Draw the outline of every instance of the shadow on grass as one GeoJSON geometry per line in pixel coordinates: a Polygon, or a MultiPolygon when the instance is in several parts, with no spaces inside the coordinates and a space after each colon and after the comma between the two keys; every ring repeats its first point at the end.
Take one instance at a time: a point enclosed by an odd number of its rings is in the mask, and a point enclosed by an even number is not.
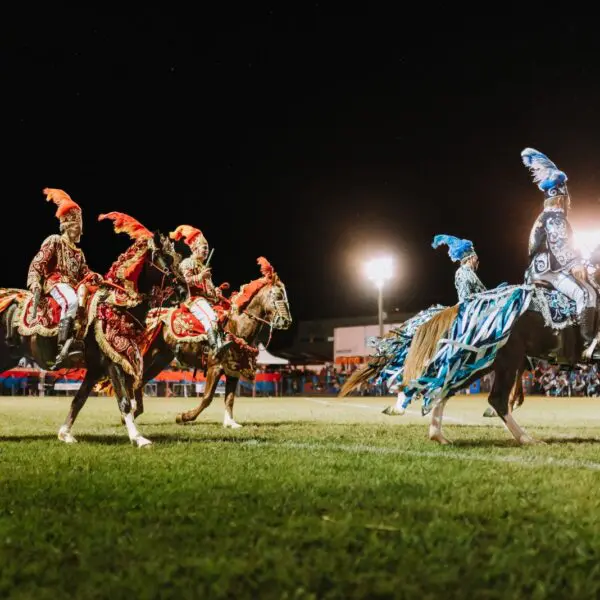
{"type": "MultiPolygon", "coordinates": [[[[147,436],[153,444],[185,443],[198,444],[216,443],[245,444],[249,442],[255,442],[259,443],[269,441],[269,438],[252,436],[248,437],[237,436],[233,437],[225,435],[219,436],[213,435],[209,436],[189,437],[184,435],[172,434],[159,434],[147,436]]],[[[111,446],[116,445],[126,445],[131,443],[127,435],[111,435],[87,434],[83,433],[75,436],[79,444],[90,444],[111,446]]],[[[0,443],[14,443],[44,441],[49,441],[66,446],[67,444],[57,439],[57,434],[27,434],[29,435],[0,436],[0,443]]]]}
{"type": "Polygon", "coordinates": [[[451,447],[459,448],[501,448],[505,447],[510,448],[521,448],[525,449],[533,447],[542,447],[546,445],[586,444],[596,444],[600,443],[600,439],[596,436],[592,437],[544,437],[534,436],[536,439],[544,444],[522,445],[518,443],[513,439],[508,439],[504,440],[498,439],[481,439],[453,440],[451,447]]]}

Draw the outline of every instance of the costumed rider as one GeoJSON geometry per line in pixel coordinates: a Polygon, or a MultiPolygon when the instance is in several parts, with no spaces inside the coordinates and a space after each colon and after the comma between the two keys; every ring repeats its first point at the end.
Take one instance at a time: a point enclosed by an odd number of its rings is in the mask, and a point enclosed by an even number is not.
{"type": "Polygon", "coordinates": [[[190,298],[188,306],[190,311],[202,324],[207,334],[207,338],[215,357],[219,356],[231,345],[232,341],[224,338],[220,329],[217,316],[211,305],[216,303],[220,300],[220,296],[211,279],[211,270],[207,263],[208,251],[208,242],[200,230],[188,225],[180,225],[170,235],[171,239],[178,241],[182,239],[190,247],[192,254],[180,262],[180,270],[188,286],[190,298]]]}
{"type": "Polygon", "coordinates": [[[575,302],[580,326],[580,332],[584,342],[583,359],[590,359],[597,341],[594,341],[597,297],[596,291],[589,281],[586,266],[580,252],[575,248],[572,230],[568,218],[571,202],[566,183],[568,177],[546,156],[533,148],[526,148],[521,153],[523,162],[530,170],[539,189],[544,192],[544,209],[535,221],[530,233],[528,250],[530,263],[525,275],[525,283],[551,286],[575,302]]]}
{"type": "Polygon", "coordinates": [[[436,235],[433,240],[432,247],[437,248],[442,244],[448,245],[448,253],[452,261],[456,262],[460,261],[460,265],[455,274],[455,286],[457,291],[459,303],[468,299],[473,295],[485,291],[486,288],[477,275],[476,271],[479,265],[479,260],[472,242],[468,240],[459,238],[449,235],[436,235]]]}
{"type": "MultiPolygon", "coordinates": [[[[460,265],[455,274],[455,284],[459,302],[469,299],[473,295],[487,290],[475,272],[479,265],[479,261],[472,242],[468,240],[449,235],[436,235],[431,246],[435,249],[443,244],[447,245],[450,258],[455,262],[460,261],[460,265]]],[[[402,415],[412,400],[412,396],[408,395],[406,387],[398,387],[397,392],[397,398],[395,406],[386,408],[383,412],[390,415],[402,415]]],[[[440,310],[434,310],[429,313],[423,322],[427,321],[440,310]]],[[[422,411],[423,417],[431,410],[422,411]]]]}
{"type": "Polygon", "coordinates": [[[54,234],[45,239],[40,249],[30,264],[27,281],[27,288],[34,294],[35,307],[42,293],[51,295],[60,307],[61,311],[58,333],[58,347],[59,351],[52,369],[58,369],[67,357],[72,360],[80,359],[83,353],[80,345],[74,343],[74,330],[78,314],[78,306],[84,306],[87,290],[86,284],[97,285],[102,281],[102,277],[88,268],[83,252],[78,246],[82,233],[82,210],[65,191],[59,189],[45,188],[43,192],[47,201],[52,201],[58,206],[55,216],[59,219],[61,235],[54,234]]]}

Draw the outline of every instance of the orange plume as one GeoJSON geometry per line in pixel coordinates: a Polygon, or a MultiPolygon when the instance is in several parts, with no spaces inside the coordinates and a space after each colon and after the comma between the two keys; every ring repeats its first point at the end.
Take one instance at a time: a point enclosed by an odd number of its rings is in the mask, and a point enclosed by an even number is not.
{"type": "Polygon", "coordinates": [[[70,196],[65,192],[63,190],[51,188],[44,188],[43,192],[46,196],[46,201],[52,201],[58,206],[55,216],[60,219],[72,210],[81,212],[80,206],[72,200],[70,196]]]}
{"type": "Polygon", "coordinates": [[[113,221],[115,233],[125,233],[129,235],[131,239],[137,240],[142,239],[151,239],[154,235],[135,219],[127,214],[119,212],[111,212],[109,213],[99,215],[98,220],[110,219],[113,221]]]}
{"type": "Polygon", "coordinates": [[[189,225],[179,225],[175,231],[169,233],[171,239],[178,241],[183,237],[186,244],[190,246],[198,236],[204,237],[201,231],[198,229],[189,225]]]}
{"type": "Polygon", "coordinates": [[[262,275],[270,279],[273,275],[274,271],[273,267],[265,257],[258,257],[257,262],[260,266],[260,270],[262,275]]]}

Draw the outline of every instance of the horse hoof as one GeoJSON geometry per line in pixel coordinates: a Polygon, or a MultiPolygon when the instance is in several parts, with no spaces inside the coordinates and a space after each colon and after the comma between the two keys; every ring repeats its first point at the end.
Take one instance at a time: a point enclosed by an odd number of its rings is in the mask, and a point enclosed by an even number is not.
{"type": "Polygon", "coordinates": [[[60,429],[58,433],[58,439],[63,442],[70,444],[73,443],[77,443],[77,441],[75,437],[68,431],[60,429]]]}
{"type": "Polygon", "coordinates": [[[176,423],[179,424],[184,424],[185,422],[184,417],[183,419],[183,414],[178,414],[176,417],[176,423]]]}
{"type": "Polygon", "coordinates": [[[242,425],[234,421],[230,422],[228,422],[224,423],[224,427],[227,428],[228,428],[236,429],[244,427],[242,425]]]}
{"type": "Polygon", "coordinates": [[[451,445],[452,442],[446,438],[440,433],[438,434],[434,434],[429,436],[429,440],[437,442],[442,445],[451,445]]]}
{"type": "Polygon", "coordinates": [[[498,416],[496,412],[493,408],[489,407],[484,411],[483,416],[484,417],[494,417],[498,416]]]}
{"type": "Polygon", "coordinates": [[[405,414],[406,410],[407,409],[401,408],[397,408],[394,406],[387,406],[381,413],[390,416],[401,416],[405,414]]]}
{"type": "Polygon", "coordinates": [[[528,435],[524,435],[520,437],[519,443],[522,445],[547,445],[547,443],[542,440],[539,440],[528,435]]]}
{"type": "Polygon", "coordinates": [[[152,446],[152,442],[146,438],[139,436],[135,441],[138,447],[139,448],[152,446]]]}

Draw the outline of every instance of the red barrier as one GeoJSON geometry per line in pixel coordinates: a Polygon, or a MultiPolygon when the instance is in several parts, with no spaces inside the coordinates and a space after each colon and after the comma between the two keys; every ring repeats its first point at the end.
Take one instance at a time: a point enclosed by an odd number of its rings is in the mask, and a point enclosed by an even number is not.
{"type": "MultiPolygon", "coordinates": [[[[165,370],[155,377],[153,381],[172,382],[196,382],[205,381],[205,377],[203,372],[198,371],[195,378],[192,377],[194,371],[179,371],[165,370]]],[[[56,371],[47,371],[45,376],[53,378],[81,381],[85,378],[86,369],[61,369],[56,371]]],[[[39,378],[40,373],[37,369],[19,368],[8,370],[0,374],[0,379],[9,377],[24,378],[34,376],[39,378]]],[[[256,382],[280,382],[282,377],[280,373],[258,373],[256,376],[256,382]]]]}

